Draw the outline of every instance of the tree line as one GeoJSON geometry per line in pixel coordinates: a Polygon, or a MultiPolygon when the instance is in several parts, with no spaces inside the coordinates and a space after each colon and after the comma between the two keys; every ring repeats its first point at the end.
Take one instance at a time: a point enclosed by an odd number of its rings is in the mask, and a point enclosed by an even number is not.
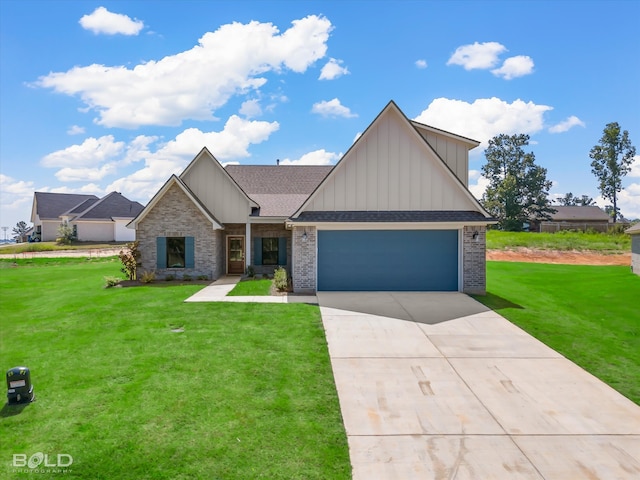
{"type": "MultiPolygon", "coordinates": [[[[491,139],[485,153],[487,162],[481,169],[483,176],[490,181],[480,202],[488,212],[499,221],[499,228],[511,231],[518,231],[533,220],[550,220],[552,214],[556,212],[548,194],[553,183],[547,179],[547,169],[535,164],[535,156],[533,152],[525,152],[525,148],[529,145],[529,136],[525,134],[516,134],[512,135],[500,134],[491,139]]],[[[618,206],[618,195],[622,189],[622,179],[629,173],[636,150],[632,144],[627,130],[622,131],[617,121],[607,124],[599,141],[590,151],[591,170],[598,182],[598,187],[602,197],[613,204],[605,209],[615,224],[620,216],[620,210],[618,206]]],[[[559,205],[595,205],[595,201],[587,195],[575,196],[570,192],[557,200],[559,205]]]]}

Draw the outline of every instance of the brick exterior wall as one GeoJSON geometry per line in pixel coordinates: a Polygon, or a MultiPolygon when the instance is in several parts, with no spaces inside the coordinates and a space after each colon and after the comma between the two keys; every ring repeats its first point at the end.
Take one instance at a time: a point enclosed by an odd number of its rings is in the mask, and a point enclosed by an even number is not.
{"type": "Polygon", "coordinates": [[[139,242],[142,264],[139,268],[139,273],[155,271],[157,277],[162,278],[170,273],[180,279],[185,273],[194,277],[201,275],[205,275],[212,280],[219,278],[225,271],[224,264],[221,260],[221,245],[222,235],[220,230],[213,230],[211,222],[206,218],[177,185],[172,185],[156,205],[138,225],[136,231],[136,238],[139,242]],[[157,244],[156,237],[189,237],[194,237],[195,268],[174,268],[158,269],[156,264],[157,244]]]}
{"type": "Polygon", "coordinates": [[[473,294],[486,295],[486,227],[465,226],[463,230],[463,292],[469,294],[473,294]],[[477,230],[478,234],[477,239],[473,239],[473,235],[477,230]]]}
{"type": "Polygon", "coordinates": [[[292,232],[293,252],[293,270],[292,275],[294,292],[299,293],[315,293],[316,289],[316,270],[317,232],[315,227],[294,227],[292,232]],[[302,239],[305,231],[307,236],[306,240],[302,239]]]}
{"type": "Polygon", "coordinates": [[[250,265],[253,265],[255,274],[263,274],[272,275],[278,266],[264,265],[255,265],[254,238],[274,238],[287,237],[287,242],[286,246],[287,252],[287,261],[285,265],[281,265],[287,270],[289,276],[292,275],[291,267],[292,263],[292,238],[291,231],[287,230],[284,223],[280,223],[276,224],[251,224],[251,235],[252,239],[251,248],[251,260],[250,265]]]}

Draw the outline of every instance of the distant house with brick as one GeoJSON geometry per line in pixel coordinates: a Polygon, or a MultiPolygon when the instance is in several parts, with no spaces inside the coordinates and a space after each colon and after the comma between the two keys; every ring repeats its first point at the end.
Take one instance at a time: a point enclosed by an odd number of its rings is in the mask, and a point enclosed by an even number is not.
{"type": "Polygon", "coordinates": [[[608,229],[612,218],[598,206],[554,206],[551,207],[557,211],[551,215],[551,220],[540,221],[539,232],[555,232],[563,230],[576,230],[585,231],[589,229],[605,233],[608,229]]]}
{"type": "Polygon", "coordinates": [[[631,237],[632,242],[631,245],[631,269],[635,274],[640,275],[640,223],[636,223],[636,224],[629,228],[624,232],[628,233],[631,237]]]}
{"type": "Polygon", "coordinates": [[[409,120],[394,102],[390,102],[335,166],[296,166],[286,165],[222,166],[207,148],[203,148],[181,174],[172,176],[131,223],[140,244],[142,269],[162,276],[205,275],[212,279],[228,274],[243,274],[248,268],[258,272],[272,272],[278,266],[284,266],[292,277],[294,291],[461,291],[471,293],[484,293],[486,288],[485,261],[485,233],[487,225],[495,222],[468,190],[468,152],[480,144],[476,141],[409,120]]]}
{"type": "Polygon", "coordinates": [[[30,236],[31,241],[54,241],[58,236],[58,230],[61,224],[66,223],[72,227],[78,241],[119,242],[133,241],[135,237],[135,232],[125,226],[143,210],[144,206],[138,202],[129,200],[118,192],[112,192],[101,198],[93,195],[35,192],[32,206],[31,221],[33,225],[33,230],[30,236]]]}

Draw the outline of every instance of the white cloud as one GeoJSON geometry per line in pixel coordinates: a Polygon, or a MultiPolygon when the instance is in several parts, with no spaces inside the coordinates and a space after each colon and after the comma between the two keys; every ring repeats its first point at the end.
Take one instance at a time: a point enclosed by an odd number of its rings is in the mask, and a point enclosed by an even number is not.
{"type": "Polygon", "coordinates": [[[253,100],[248,100],[242,103],[240,110],[240,114],[248,118],[254,118],[258,116],[262,115],[262,109],[260,105],[259,100],[255,99],[251,99],[253,100]]]}
{"type": "Polygon", "coordinates": [[[476,42],[473,44],[465,45],[458,47],[447,63],[447,65],[461,65],[465,70],[480,69],[487,69],[495,67],[499,61],[498,56],[503,52],[507,51],[506,47],[496,42],[490,42],[480,43],[476,42]]]}
{"type": "Polygon", "coordinates": [[[328,152],[323,149],[303,154],[298,160],[285,159],[280,161],[280,165],[332,165],[343,155],[338,153],[328,152]]]}
{"type": "Polygon", "coordinates": [[[319,76],[319,80],[332,80],[342,76],[350,73],[346,67],[340,66],[344,61],[330,58],[328,62],[324,65],[319,76]]]}
{"type": "Polygon", "coordinates": [[[565,120],[549,128],[549,133],[562,133],[567,131],[573,127],[578,126],[585,127],[585,123],[575,116],[570,116],[565,120]]]}
{"type": "Polygon", "coordinates": [[[332,29],[330,21],[323,17],[311,15],[292,22],[293,26],[281,34],[273,24],[253,21],[247,24],[234,23],[224,25],[214,32],[209,32],[200,37],[198,45],[189,50],[128,68],[124,66],[91,65],[74,67],[66,72],[55,72],[39,78],[35,85],[72,96],[78,95],[89,109],[98,112],[96,123],[109,127],[135,128],[142,125],[179,125],[184,119],[212,120],[215,110],[225,104],[231,96],[258,89],[268,81],[260,75],[270,72],[278,73],[285,69],[301,74],[312,64],[326,54],[328,37],[332,29]]]}
{"type": "Polygon", "coordinates": [[[85,132],[85,128],[77,125],[73,125],[67,130],[67,134],[69,135],[73,135],[84,134],[85,132]]]}
{"type": "Polygon", "coordinates": [[[76,168],[66,167],[61,169],[55,173],[57,179],[62,182],[76,182],[97,181],[101,180],[108,175],[115,172],[116,164],[110,163],[97,168],[76,168]]]}
{"type": "Polygon", "coordinates": [[[426,60],[422,59],[418,59],[420,60],[416,60],[415,63],[416,67],[420,69],[424,69],[428,67],[426,60]]]}
{"type": "Polygon", "coordinates": [[[81,145],[73,145],[64,149],[46,155],[41,161],[42,166],[47,167],[85,167],[98,165],[121,154],[125,146],[124,142],[116,142],[111,134],[99,138],[89,137],[81,145]]]}
{"type": "Polygon", "coordinates": [[[521,55],[512,57],[506,59],[501,67],[490,71],[495,75],[501,77],[506,80],[508,80],[530,74],[533,72],[534,64],[533,60],[528,56],[521,55]]]}
{"type": "Polygon", "coordinates": [[[160,146],[155,152],[147,151],[143,154],[144,166],[130,175],[117,179],[107,186],[106,191],[119,191],[129,198],[146,202],[172,174],[179,174],[201,149],[206,146],[216,158],[224,164],[234,164],[236,159],[249,157],[248,147],[252,144],[257,144],[267,140],[269,136],[279,128],[278,122],[251,121],[232,115],[221,132],[203,132],[195,128],[190,128],[177,135],[175,139],[160,146]]]}
{"type": "Polygon", "coordinates": [[[509,103],[498,98],[494,97],[486,99],[478,99],[471,103],[454,99],[440,98],[433,100],[427,108],[415,118],[416,121],[449,131],[482,142],[481,148],[486,148],[488,140],[499,134],[515,134],[520,133],[529,134],[538,132],[544,128],[544,113],[553,108],[545,105],[538,105],[532,102],[525,102],[519,99],[509,103]]]}
{"type": "Polygon", "coordinates": [[[137,35],[144,27],[144,22],[137,20],[133,20],[127,15],[109,12],[106,8],[101,6],[97,8],[94,12],[88,15],[84,15],[79,21],[80,25],[85,29],[91,31],[95,34],[101,34],[114,35],[118,34],[127,35],[137,35]]]}
{"type": "Polygon", "coordinates": [[[469,170],[469,189],[476,199],[480,200],[485,192],[487,187],[489,184],[489,180],[483,176],[479,170],[469,170]],[[473,180],[476,183],[472,183],[473,180]]]}
{"type": "Polygon", "coordinates": [[[2,211],[2,226],[13,226],[19,221],[29,221],[25,214],[32,202],[35,189],[33,181],[28,181],[18,180],[4,174],[0,174],[0,208],[2,211]]]}
{"type": "Polygon", "coordinates": [[[357,114],[352,113],[348,107],[343,106],[338,98],[335,98],[329,101],[322,101],[314,104],[312,108],[312,113],[316,113],[324,117],[339,117],[350,118],[357,117],[357,114]]]}

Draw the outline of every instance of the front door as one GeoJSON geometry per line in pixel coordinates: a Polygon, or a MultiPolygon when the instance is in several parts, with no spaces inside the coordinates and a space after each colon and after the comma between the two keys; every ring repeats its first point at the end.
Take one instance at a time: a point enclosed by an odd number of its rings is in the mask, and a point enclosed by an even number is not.
{"type": "Polygon", "coordinates": [[[227,271],[228,274],[243,274],[245,270],[245,261],[244,236],[229,236],[227,239],[227,256],[228,260],[227,271]]]}

